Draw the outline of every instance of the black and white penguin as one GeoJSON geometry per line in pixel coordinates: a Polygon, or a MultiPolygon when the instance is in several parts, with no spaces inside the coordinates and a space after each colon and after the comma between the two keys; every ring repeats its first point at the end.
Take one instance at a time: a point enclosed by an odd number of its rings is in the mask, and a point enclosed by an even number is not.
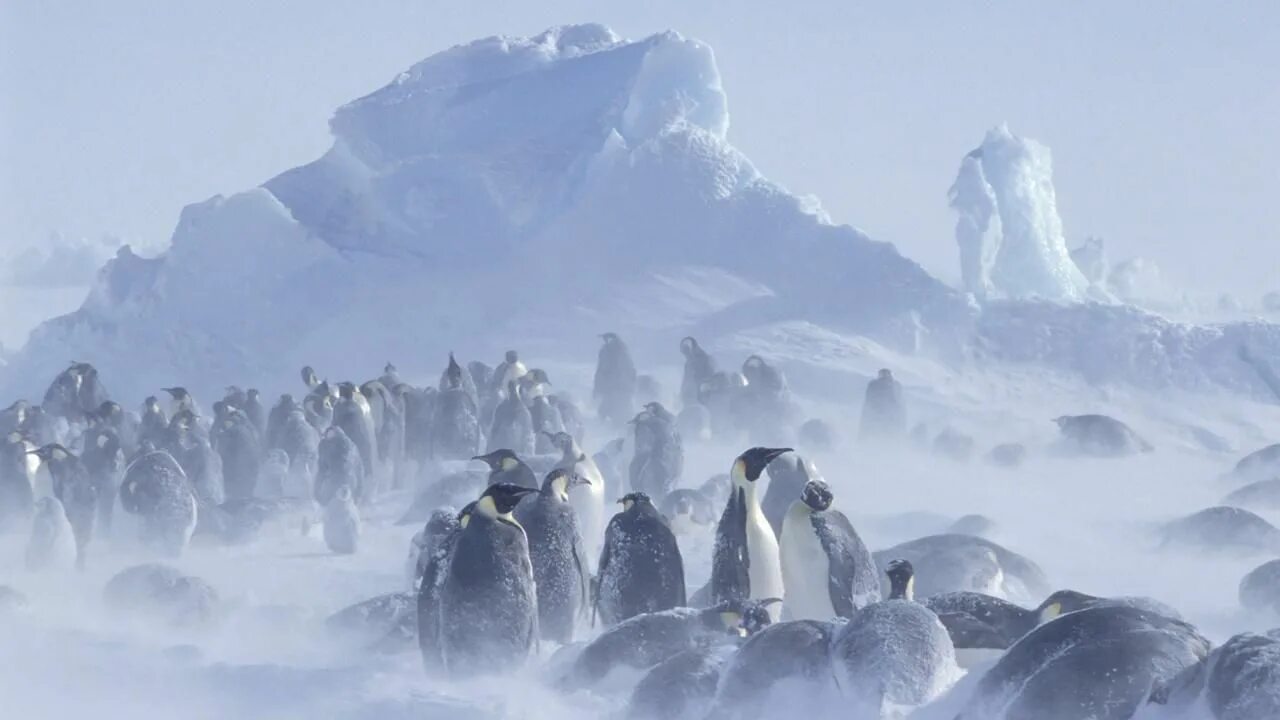
{"type": "Polygon", "coordinates": [[[361,519],[353,497],[351,487],[347,485],[339,485],[333,496],[325,507],[323,518],[323,536],[327,547],[336,554],[353,554],[358,550],[362,527],[361,519]]]}
{"type": "Polygon", "coordinates": [[[519,381],[528,371],[527,366],[519,359],[517,351],[511,349],[505,353],[504,361],[495,368],[490,378],[489,387],[489,395],[500,398],[509,396],[511,385],[519,381]]]}
{"type": "Polygon", "coordinates": [[[688,405],[699,402],[699,396],[702,386],[717,372],[716,361],[699,344],[695,338],[687,337],[681,340],[680,348],[685,360],[681,386],[681,400],[684,405],[688,405]]]}
{"type": "Polygon", "coordinates": [[[477,503],[473,500],[452,517],[439,519],[434,515],[423,532],[424,540],[418,561],[417,600],[418,634],[419,645],[425,668],[430,674],[443,671],[443,659],[440,638],[441,623],[440,606],[441,591],[449,570],[453,550],[477,503]]]}
{"type": "Polygon", "coordinates": [[[97,369],[89,363],[73,362],[69,367],[57,376],[47,391],[41,404],[43,411],[54,417],[64,418],[69,422],[82,422],[86,414],[94,410],[110,398],[99,378],[97,369]]]}
{"type": "Polygon", "coordinates": [[[426,567],[430,562],[436,550],[447,536],[459,529],[459,511],[451,507],[443,507],[432,511],[422,530],[415,534],[411,541],[405,568],[409,589],[416,592],[420,590],[426,567]]]}
{"type": "Polygon", "coordinates": [[[126,412],[120,404],[113,401],[105,401],[95,410],[86,415],[89,425],[89,429],[110,428],[118,438],[123,452],[127,455],[133,452],[136,448],[139,429],[141,421],[137,414],[130,412],[126,412]]]}
{"type": "Polygon", "coordinates": [[[202,414],[194,398],[185,387],[176,386],[172,387],[162,388],[170,397],[169,415],[172,422],[172,417],[182,412],[188,412],[198,417],[202,414]]]}
{"type": "Polygon", "coordinates": [[[507,448],[524,457],[532,457],[536,451],[536,441],[531,413],[520,395],[519,388],[514,381],[507,385],[506,395],[496,407],[492,424],[488,437],[487,451],[507,448]]]}
{"type": "Polygon", "coordinates": [[[200,429],[197,417],[190,410],[183,410],[171,417],[167,439],[163,446],[181,466],[192,486],[198,501],[202,507],[221,504],[226,500],[221,457],[211,446],[207,437],[200,429]]]}
{"type": "Polygon", "coordinates": [[[149,396],[143,401],[138,437],[139,442],[148,441],[157,447],[164,446],[168,433],[169,420],[166,413],[156,396],[149,396]]]}
{"type": "Polygon", "coordinates": [[[775,533],[780,535],[784,519],[795,503],[803,494],[809,481],[821,481],[825,480],[814,463],[793,452],[789,452],[777,458],[767,466],[769,481],[761,502],[761,507],[775,533]]]}
{"type": "Polygon", "coordinates": [[[935,595],[923,600],[923,604],[935,613],[946,628],[955,648],[957,663],[963,668],[975,667],[999,657],[1005,650],[1039,623],[1038,612],[990,595],[967,591],[958,591],[935,595]]]}
{"type": "Polygon", "coordinates": [[[860,426],[860,436],[862,440],[875,439],[900,439],[905,437],[907,428],[907,416],[902,386],[893,376],[889,369],[881,369],[876,377],[867,384],[860,426]]]}
{"type": "Polygon", "coordinates": [[[304,412],[289,396],[284,396],[271,413],[268,448],[282,450],[289,458],[289,481],[284,495],[291,497],[312,498],[315,477],[318,473],[320,434],[307,420],[304,412]]]}
{"type": "Polygon", "coordinates": [[[1210,643],[1188,624],[1132,607],[1102,606],[1069,613],[1038,627],[1020,639],[982,676],[956,720],[1002,720],[1018,718],[1090,718],[1094,720],[1128,720],[1152,698],[1167,697],[1209,653],[1210,643]]]}
{"type": "Polygon", "coordinates": [[[303,399],[302,406],[306,419],[317,431],[322,432],[332,425],[334,410],[335,398],[327,389],[327,385],[322,385],[303,399]]]}
{"type": "Polygon", "coordinates": [[[367,400],[352,383],[344,382],[339,385],[339,399],[334,406],[333,419],[333,427],[340,428],[355,445],[358,450],[364,472],[365,482],[371,483],[379,461],[376,444],[376,433],[371,409],[367,400]]]}
{"type": "Polygon", "coordinates": [[[633,417],[637,372],[628,347],[617,334],[610,332],[600,336],[603,343],[599,351],[593,384],[593,398],[597,404],[598,417],[607,423],[620,424],[633,417]]]}
{"type": "Polygon", "coordinates": [[[584,617],[589,604],[589,570],[576,515],[568,500],[572,486],[591,482],[567,470],[556,468],[547,475],[538,494],[517,506],[513,516],[526,533],[536,586],[540,634],[543,639],[565,644],[572,642],[576,624],[584,617]]]}
{"type": "Polygon", "coordinates": [[[828,621],[797,620],[769,625],[746,641],[724,668],[712,711],[706,717],[710,720],[744,720],[752,718],[827,716],[836,695],[829,649],[836,625],[828,621]]]}
{"type": "Polygon", "coordinates": [[[678,488],[669,493],[662,500],[660,511],[666,517],[673,532],[678,535],[687,535],[700,531],[698,529],[713,526],[717,519],[716,506],[706,496],[696,489],[678,488]]]}
{"type": "Polygon", "coordinates": [[[476,455],[483,449],[485,438],[475,386],[467,384],[471,378],[469,373],[463,371],[450,354],[450,363],[442,376],[438,393],[434,397],[431,406],[429,444],[429,456],[441,459],[465,459],[476,455]]]}
{"type": "Polygon", "coordinates": [[[1037,624],[1042,624],[1065,614],[1095,607],[1130,607],[1160,615],[1176,620],[1183,620],[1182,615],[1174,608],[1158,600],[1143,596],[1123,596],[1101,597],[1073,590],[1065,589],[1053,592],[1033,611],[1037,624]]]}
{"type": "Polygon", "coordinates": [[[598,566],[595,610],[604,625],[609,627],[641,614],[657,612],[683,606],[687,603],[683,560],[676,538],[647,495],[640,493],[631,493],[619,500],[624,508],[609,521],[598,566]]]}
{"type": "Polygon", "coordinates": [[[1060,430],[1063,450],[1071,454],[1093,457],[1112,458],[1150,452],[1155,448],[1125,423],[1105,415],[1090,414],[1075,416],[1061,416],[1053,420],[1060,430]]]}
{"type": "Polygon", "coordinates": [[[318,446],[318,461],[313,493],[315,501],[324,507],[333,499],[339,487],[346,486],[352,489],[352,493],[358,503],[363,498],[364,486],[366,478],[364,465],[358,447],[339,426],[335,425],[325,430],[318,446]]]}
{"type": "Polygon", "coordinates": [[[111,532],[115,507],[126,464],[125,452],[118,434],[114,428],[104,425],[87,430],[85,434],[81,459],[90,476],[91,482],[97,489],[98,500],[97,511],[97,524],[103,536],[109,537],[111,532]]]}
{"type": "Polygon", "coordinates": [[[79,556],[75,535],[62,504],[56,497],[43,497],[36,501],[35,512],[31,527],[31,534],[26,548],[25,561],[27,570],[35,572],[50,570],[69,570],[76,566],[79,556]]]}
{"type": "Polygon", "coordinates": [[[245,404],[241,409],[243,410],[260,437],[264,437],[267,429],[267,413],[262,401],[260,391],[255,388],[250,388],[246,391],[245,404]]]}
{"type": "Polygon", "coordinates": [[[936,698],[961,676],[949,634],[935,613],[913,599],[914,571],[908,561],[896,560],[889,563],[888,575],[892,589],[888,600],[870,605],[854,614],[850,620],[835,631],[831,646],[834,674],[842,695],[858,707],[880,714],[892,707],[918,707],[936,698]]]}
{"type": "Polygon", "coordinates": [[[653,497],[662,498],[675,487],[683,471],[684,458],[683,443],[674,416],[659,403],[653,402],[646,405],[641,413],[632,420],[634,431],[634,454],[629,465],[630,490],[637,492],[643,492],[653,497]]]}
{"type": "Polygon", "coordinates": [[[77,566],[83,568],[87,558],[87,548],[93,538],[96,521],[99,490],[80,458],[59,444],[49,444],[31,452],[48,466],[52,480],[54,495],[62,504],[75,536],[77,553],[77,566]]]}
{"type": "Polygon", "coordinates": [[[560,432],[549,436],[549,443],[562,454],[556,466],[585,481],[570,487],[568,494],[569,503],[576,515],[586,554],[585,560],[589,573],[594,574],[595,566],[601,551],[606,525],[606,507],[605,496],[607,488],[604,476],[592,457],[588,456],[573,436],[567,432],[560,432]]]}
{"type": "Polygon", "coordinates": [[[223,483],[227,499],[248,499],[254,496],[260,470],[262,450],[258,432],[246,414],[235,407],[227,406],[211,431],[211,444],[218,453],[222,461],[223,483]]]}
{"type": "Polygon", "coordinates": [[[489,485],[501,484],[506,483],[537,490],[539,485],[533,470],[510,449],[502,448],[483,455],[476,456],[471,459],[484,462],[490,470],[488,481],[489,485]]]}
{"type": "Polygon", "coordinates": [[[746,431],[748,440],[754,442],[778,441],[788,439],[797,414],[797,409],[784,373],[781,368],[770,363],[758,355],[752,355],[745,360],[741,373],[748,383],[736,399],[736,414],[741,428],[746,431]]]}
{"type": "Polygon", "coordinates": [[[785,607],[791,619],[830,620],[837,617],[849,619],[859,609],[880,600],[881,592],[878,569],[870,552],[844,514],[832,508],[833,495],[826,482],[810,480],[783,520],[779,543],[782,573],[786,590],[785,607]]]}
{"type": "MultiPolygon", "coordinates": [[[[734,486],[717,527],[710,587],[712,603],[733,600],[760,599],[776,597],[785,599],[780,557],[777,539],[760,506],[757,481],[769,463],[792,449],[755,447],[743,452],[734,462],[729,473],[734,486]]],[[[779,610],[776,605],[770,610],[774,620],[778,620],[779,610]]]]}
{"type": "Polygon", "coordinates": [[[31,517],[34,509],[35,468],[38,464],[37,458],[27,454],[33,448],[18,430],[10,430],[0,441],[0,535],[25,528],[26,521],[31,517]]]}
{"type": "Polygon", "coordinates": [[[490,485],[478,500],[459,536],[450,558],[449,567],[440,590],[440,642],[444,667],[450,675],[466,677],[514,671],[524,664],[538,642],[538,615],[536,591],[526,534],[511,514],[523,496],[537,491],[510,484],[490,485]]]}
{"type": "Polygon", "coordinates": [[[646,670],[685,651],[720,643],[730,642],[745,632],[742,626],[745,604],[741,602],[727,602],[708,609],[682,607],[637,615],[607,629],[583,648],[557,684],[564,689],[571,690],[594,687],[617,669],[646,670]]]}
{"type": "Polygon", "coordinates": [[[131,461],[125,472],[120,489],[120,500],[124,510],[141,518],[140,530],[142,543],[169,557],[178,557],[185,551],[197,524],[199,510],[196,497],[182,467],[169,453],[162,450],[145,449],[145,445],[139,456],[131,461]]]}

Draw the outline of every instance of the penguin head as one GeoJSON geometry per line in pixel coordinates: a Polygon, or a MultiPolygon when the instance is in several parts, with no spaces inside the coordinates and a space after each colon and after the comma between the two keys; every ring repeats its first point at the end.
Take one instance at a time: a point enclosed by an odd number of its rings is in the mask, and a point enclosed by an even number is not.
{"type": "Polygon", "coordinates": [[[772,624],[772,619],[767,606],[783,602],[781,598],[766,598],[768,599],[746,601],[744,604],[739,625],[742,634],[747,637],[755,634],[772,624]]]}
{"type": "Polygon", "coordinates": [[[605,345],[611,345],[620,341],[619,336],[615,333],[611,332],[607,332],[600,335],[601,339],[605,345]]]}
{"type": "Polygon", "coordinates": [[[357,390],[355,385],[350,382],[342,382],[338,384],[338,394],[341,399],[353,399],[357,390]]]}
{"type": "Polygon", "coordinates": [[[1042,624],[1064,614],[1077,611],[1088,607],[1098,599],[1098,597],[1071,590],[1060,590],[1053,593],[1042,602],[1036,609],[1038,622],[1042,624]]]}
{"type": "Polygon", "coordinates": [[[878,371],[878,378],[885,380],[891,380],[893,376],[890,370],[886,368],[883,368],[878,371]]]}
{"type": "Polygon", "coordinates": [[[507,350],[504,356],[505,362],[509,365],[513,365],[519,361],[517,351],[513,350],[507,350]]]}
{"type": "Polygon", "coordinates": [[[509,471],[516,469],[521,463],[517,455],[510,449],[502,448],[486,454],[473,457],[472,460],[479,460],[485,462],[492,472],[509,471]]]}
{"type": "Polygon", "coordinates": [[[389,361],[384,365],[384,374],[388,376],[397,374],[397,367],[389,361]]]}
{"type": "Polygon", "coordinates": [[[562,468],[555,468],[544,479],[542,489],[543,494],[553,495],[563,501],[568,501],[568,490],[572,487],[591,484],[589,480],[562,468]]]}
{"type": "Polygon", "coordinates": [[[792,448],[775,448],[753,447],[741,454],[735,461],[732,467],[730,475],[736,485],[753,484],[769,464],[775,459],[788,452],[792,452],[792,448]]]}
{"type": "Polygon", "coordinates": [[[623,505],[623,512],[627,512],[638,506],[641,507],[653,507],[652,500],[646,493],[640,492],[632,492],[619,499],[618,503],[623,505]]]}
{"type": "Polygon", "coordinates": [[[257,401],[260,397],[260,393],[258,389],[254,388],[249,388],[246,392],[246,396],[249,401],[257,401]]]}
{"type": "Polygon", "coordinates": [[[539,433],[546,437],[553,447],[563,452],[570,452],[574,444],[574,440],[573,436],[566,432],[561,431],[553,433],[541,430],[540,429],[539,433]]]}
{"type": "Polygon", "coordinates": [[[123,413],[123,409],[118,403],[109,400],[103,402],[89,415],[91,422],[95,421],[102,422],[110,422],[116,419],[123,413]]]}
{"type": "Polygon", "coordinates": [[[478,501],[472,501],[462,507],[457,516],[457,520],[459,528],[466,528],[471,516],[475,511],[478,501]]]}
{"type": "Polygon", "coordinates": [[[144,412],[150,414],[160,413],[161,408],[158,399],[154,396],[149,396],[143,401],[144,412]]]}
{"type": "Polygon", "coordinates": [[[300,372],[302,380],[307,388],[313,388],[319,385],[319,379],[316,373],[312,367],[308,365],[303,367],[300,372]]]}
{"type": "Polygon", "coordinates": [[[914,600],[914,570],[912,564],[904,559],[895,559],[888,562],[886,573],[891,582],[890,599],[914,600]]]}
{"type": "Polygon", "coordinates": [[[701,353],[701,349],[695,338],[689,336],[681,339],[680,347],[682,354],[687,358],[691,358],[701,353]]]}
{"type": "Polygon", "coordinates": [[[833,494],[828,484],[821,480],[809,480],[801,492],[801,499],[812,511],[819,512],[828,510],[833,502],[833,494]]]}
{"type": "Polygon", "coordinates": [[[524,496],[538,492],[537,490],[509,483],[495,483],[487,488],[476,503],[474,512],[493,518],[508,518],[524,496]]]}

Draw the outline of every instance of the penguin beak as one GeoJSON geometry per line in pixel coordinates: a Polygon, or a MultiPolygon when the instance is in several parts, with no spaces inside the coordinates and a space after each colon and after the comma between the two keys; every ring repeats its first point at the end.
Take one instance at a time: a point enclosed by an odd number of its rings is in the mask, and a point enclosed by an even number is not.
{"type": "Polygon", "coordinates": [[[576,475],[571,475],[568,484],[570,487],[579,486],[588,486],[592,485],[591,481],[587,478],[576,475]]]}

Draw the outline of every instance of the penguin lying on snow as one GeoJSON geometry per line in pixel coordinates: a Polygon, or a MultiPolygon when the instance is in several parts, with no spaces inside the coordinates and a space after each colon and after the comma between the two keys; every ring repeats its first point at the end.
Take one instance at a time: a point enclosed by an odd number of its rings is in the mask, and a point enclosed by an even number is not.
{"type": "Polygon", "coordinates": [[[729,659],[722,672],[712,711],[706,717],[710,720],[721,720],[753,718],[825,716],[834,695],[833,671],[830,651],[832,636],[837,626],[829,621],[796,620],[770,625],[754,635],[729,659]],[[780,694],[782,687],[789,691],[780,694]]]}
{"type": "Polygon", "coordinates": [[[1105,415],[1091,414],[1075,416],[1063,416],[1053,419],[1059,428],[1062,437],[1064,449],[1071,453],[1093,457],[1112,458],[1150,452],[1155,448],[1127,425],[1120,421],[1105,415]]]}
{"type": "Polygon", "coordinates": [[[969,535],[957,534],[930,535],[872,553],[883,572],[890,559],[905,559],[912,563],[919,573],[918,596],[925,597],[952,591],[975,591],[1010,599],[1027,600],[1046,596],[1051,590],[1047,577],[1036,563],[989,540],[969,535]]]}
{"type": "Polygon", "coordinates": [[[1216,553],[1280,553],[1280,530],[1261,517],[1249,511],[1238,508],[1221,506],[1207,509],[1168,523],[1161,529],[1161,541],[1164,548],[1187,548],[1216,553]]]}
{"type": "Polygon", "coordinates": [[[153,622],[157,621],[171,626],[186,627],[204,625],[215,619],[218,611],[219,597],[213,587],[200,578],[185,575],[170,566],[158,564],[144,564],[124,569],[110,579],[103,590],[104,601],[108,609],[118,614],[153,622]]]}

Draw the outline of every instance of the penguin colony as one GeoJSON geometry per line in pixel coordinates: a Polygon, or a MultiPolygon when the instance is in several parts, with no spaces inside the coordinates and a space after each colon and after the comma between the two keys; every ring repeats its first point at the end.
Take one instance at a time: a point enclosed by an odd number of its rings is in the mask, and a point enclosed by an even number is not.
{"type": "MultiPolygon", "coordinates": [[[[585,414],[540,368],[530,368],[511,350],[496,367],[449,358],[437,384],[410,386],[391,363],[373,380],[331,382],[306,366],[301,386],[266,406],[258,389],[231,387],[205,409],[185,386],[164,387],[131,410],[112,400],[93,365],[77,361],[57,375],[38,406],[21,399],[0,412],[0,535],[26,533],[25,569],[34,573],[76,573],[114,542],[175,562],[195,543],[228,544],[250,541],[275,524],[318,536],[333,555],[366,553],[360,537],[379,502],[417,492],[401,522],[417,525],[404,566],[408,590],[377,596],[333,615],[327,626],[353,634],[367,650],[419,653],[428,675],[458,678],[515,674],[539,658],[548,659],[540,678],[561,691],[618,692],[617,676],[631,674],[623,695],[627,718],[898,717],[939,699],[969,670],[981,674],[956,720],[1128,719],[1147,705],[1187,702],[1205,687],[1216,718],[1280,717],[1280,686],[1280,634],[1238,636],[1217,650],[1173,609],[1147,597],[1102,597],[1051,588],[1035,563],[979,536],[995,526],[982,516],[963,517],[950,534],[925,537],[872,554],[813,461],[774,440],[796,440],[807,451],[828,451],[837,431],[820,419],[801,419],[782,369],[755,354],[729,372],[691,336],[678,344],[685,361],[676,414],[666,407],[654,377],[640,374],[622,337],[603,334],[591,393],[602,438],[587,438],[585,414]],[[684,469],[684,443],[738,442],[750,445],[707,481],[690,483],[684,469]],[[688,588],[681,539],[702,531],[714,535],[708,584],[688,588]],[[1012,600],[1043,598],[1033,609],[1012,600]]],[[[180,625],[203,622],[216,613],[216,591],[164,564],[145,564],[124,570],[107,585],[108,606],[180,625]]],[[[947,427],[930,441],[921,425],[909,431],[904,389],[886,368],[867,384],[859,435],[865,442],[921,442],[954,457],[970,453],[972,440],[947,427]]],[[[1166,526],[1165,543],[1280,548],[1280,532],[1243,509],[1216,508],[1166,526]]],[[[1057,417],[1064,452],[1103,458],[1153,449],[1126,425],[1103,415],[1057,417]]],[[[1242,603],[1252,608],[1280,608],[1280,572],[1273,561],[1250,574],[1240,588],[1242,603]]],[[[987,459],[998,467],[1015,467],[1027,453],[1021,446],[1001,445],[987,459]]],[[[21,592],[0,585],[0,598],[22,598],[21,592]]],[[[1268,501],[1264,487],[1241,497],[1268,501]]]]}

